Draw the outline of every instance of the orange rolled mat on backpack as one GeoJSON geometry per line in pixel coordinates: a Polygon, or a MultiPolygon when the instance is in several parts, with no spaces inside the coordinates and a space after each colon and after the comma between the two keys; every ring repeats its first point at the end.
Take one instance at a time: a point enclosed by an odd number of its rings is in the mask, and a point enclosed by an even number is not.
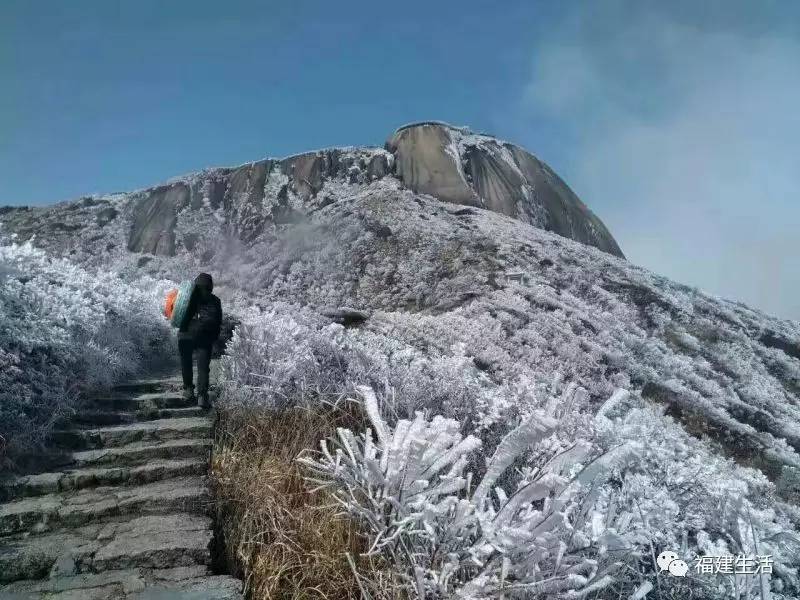
{"type": "Polygon", "coordinates": [[[164,310],[164,314],[166,318],[171,320],[173,313],[174,309],[174,305],[178,295],[178,289],[171,289],[167,294],[165,302],[164,310]]]}
{"type": "Polygon", "coordinates": [[[189,281],[180,284],[179,288],[170,290],[167,294],[164,306],[164,314],[173,327],[180,328],[187,316],[190,301],[195,287],[193,282],[189,281]]]}

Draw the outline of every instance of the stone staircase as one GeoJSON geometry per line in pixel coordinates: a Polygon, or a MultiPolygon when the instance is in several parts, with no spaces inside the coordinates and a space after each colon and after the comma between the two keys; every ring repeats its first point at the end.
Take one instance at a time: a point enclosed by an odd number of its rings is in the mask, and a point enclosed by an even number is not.
{"type": "Polygon", "coordinates": [[[43,473],[0,480],[0,594],[0,600],[52,599],[57,600],[241,600],[241,582],[231,577],[212,574],[210,545],[212,541],[211,498],[206,478],[212,434],[211,417],[181,399],[178,379],[166,378],[134,382],[116,387],[110,396],[94,400],[92,406],[53,434],[54,441],[71,452],[71,462],[58,472],[43,473]]]}

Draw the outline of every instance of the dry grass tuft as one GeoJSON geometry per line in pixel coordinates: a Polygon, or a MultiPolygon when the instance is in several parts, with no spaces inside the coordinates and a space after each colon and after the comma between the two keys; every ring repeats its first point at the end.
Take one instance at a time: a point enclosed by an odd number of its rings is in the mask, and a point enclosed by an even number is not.
{"type": "Polygon", "coordinates": [[[212,468],[219,510],[218,527],[225,541],[225,550],[228,567],[242,576],[250,600],[317,598],[335,600],[362,597],[361,586],[369,587],[367,598],[395,598],[391,578],[372,561],[358,556],[366,549],[354,523],[338,513],[326,491],[310,492],[295,458],[303,451],[318,448],[319,440],[332,434],[336,426],[354,418],[345,411],[328,409],[317,412],[296,408],[283,411],[230,411],[222,413],[219,418],[212,468]],[[348,553],[353,559],[361,581],[357,581],[347,557],[348,553]]]}

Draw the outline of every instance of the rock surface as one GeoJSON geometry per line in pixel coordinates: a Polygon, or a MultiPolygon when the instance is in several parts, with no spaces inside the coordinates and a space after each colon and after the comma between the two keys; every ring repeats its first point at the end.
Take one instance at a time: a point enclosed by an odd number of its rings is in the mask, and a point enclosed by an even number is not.
{"type": "Polygon", "coordinates": [[[485,135],[479,135],[441,123],[426,122],[400,128],[388,141],[385,147],[396,156],[396,176],[415,192],[428,194],[448,202],[479,207],[506,215],[619,256],[623,255],[618,245],[604,225],[548,166],[520,147],[485,135]]]}
{"type": "Polygon", "coordinates": [[[447,127],[434,124],[422,124],[399,129],[387,142],[386,148],[396,156],[396,175],[414,191],[431,195],[448,202],[477,206],[482,205],[479,197],[466,181],[460,156],[447,127]]]}
{"type": "Polygon", "coordinates": [[[118,387],[114,396],[95,400],[95,410],[87,411],[76,428],[60,430],[57,440],[71,448],[92,448],[73,452],[72,464],[65,471],[14,477],[0,482],[0,547],[0,600],[24,600],[44,598],[63,600],[108,599],[241,600],[241,581],[211,573],[212,522],[208,514],[211,500],[205,478],[211,438],[211,420],[172,392],[176,380],[148,380],[118,387]],[[120,417],[118,426],[106,425],[114,413],[120,417]],[[162,411],[176,411],[177,415],[170,418],[162,411]],[[129,407],[136,412],[113,412],[129,407]]]}
{"type": "Polygon", "coordinates": [[[321,310],[321,314],[336,323],[346,327],[362,323],[369,318],[368,313],[358,310],[346,307],[340,307],[338,308],[329,308],[321,310]]]}
{"type": "MultiPolygon", "coordinates": [[[[210,258],[217,249],[209,247],[208,239],[198,232],[198,222],[214,222],[217,230],[211,238],[232,234],[239,242],[250,243],[274,226],[303,222],[322,208],[363,190],[368,184],[380,180],[395,182],[421,195],[429,195],[443,201],[497,212],[622,257],[621,250],[605,226],[548,166],[518,146],[441,123],[426,122],[403,127],[390,136],[383,148],[348,148],[320,150],[279,160],[265,159],[233,168],[214,168],[182,177],[163,185],[130,193],[63,203],[53,207],[0,211],[0,223],[5,231],[15,232],[23,240],[34,236],[50,248],[69,253],[88,248],[94,257],[111,250],[158,256],[172,256],[191,252],[210,258]],[[75,231],[84,230],[90,222],[99,232],[79,241],[75,231]],[[347,194],[341,194],[342,188],[350,188],[347,194]]],[[[136,265],[144,268],[150,261],[150,256],[141,256],[136,265]]]]}

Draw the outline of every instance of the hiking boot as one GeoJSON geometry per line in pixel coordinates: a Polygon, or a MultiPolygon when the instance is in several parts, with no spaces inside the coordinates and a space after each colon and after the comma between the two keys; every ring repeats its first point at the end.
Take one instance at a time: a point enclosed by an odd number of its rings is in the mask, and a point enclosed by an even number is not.
{"type": "Polygon", "coordinates": [[[194,401],[195,399],[194,388],[192,387],[184,387],[183,394],[183,399],[187,401],[194,401]]]}
{"type": "Polygon", "coordinates": [[[204,410],[209,410],[211,407],[210,399],[209,398],[208,393],[200,393],[198,396],[197,403],[200,408],[204,410]]]}

